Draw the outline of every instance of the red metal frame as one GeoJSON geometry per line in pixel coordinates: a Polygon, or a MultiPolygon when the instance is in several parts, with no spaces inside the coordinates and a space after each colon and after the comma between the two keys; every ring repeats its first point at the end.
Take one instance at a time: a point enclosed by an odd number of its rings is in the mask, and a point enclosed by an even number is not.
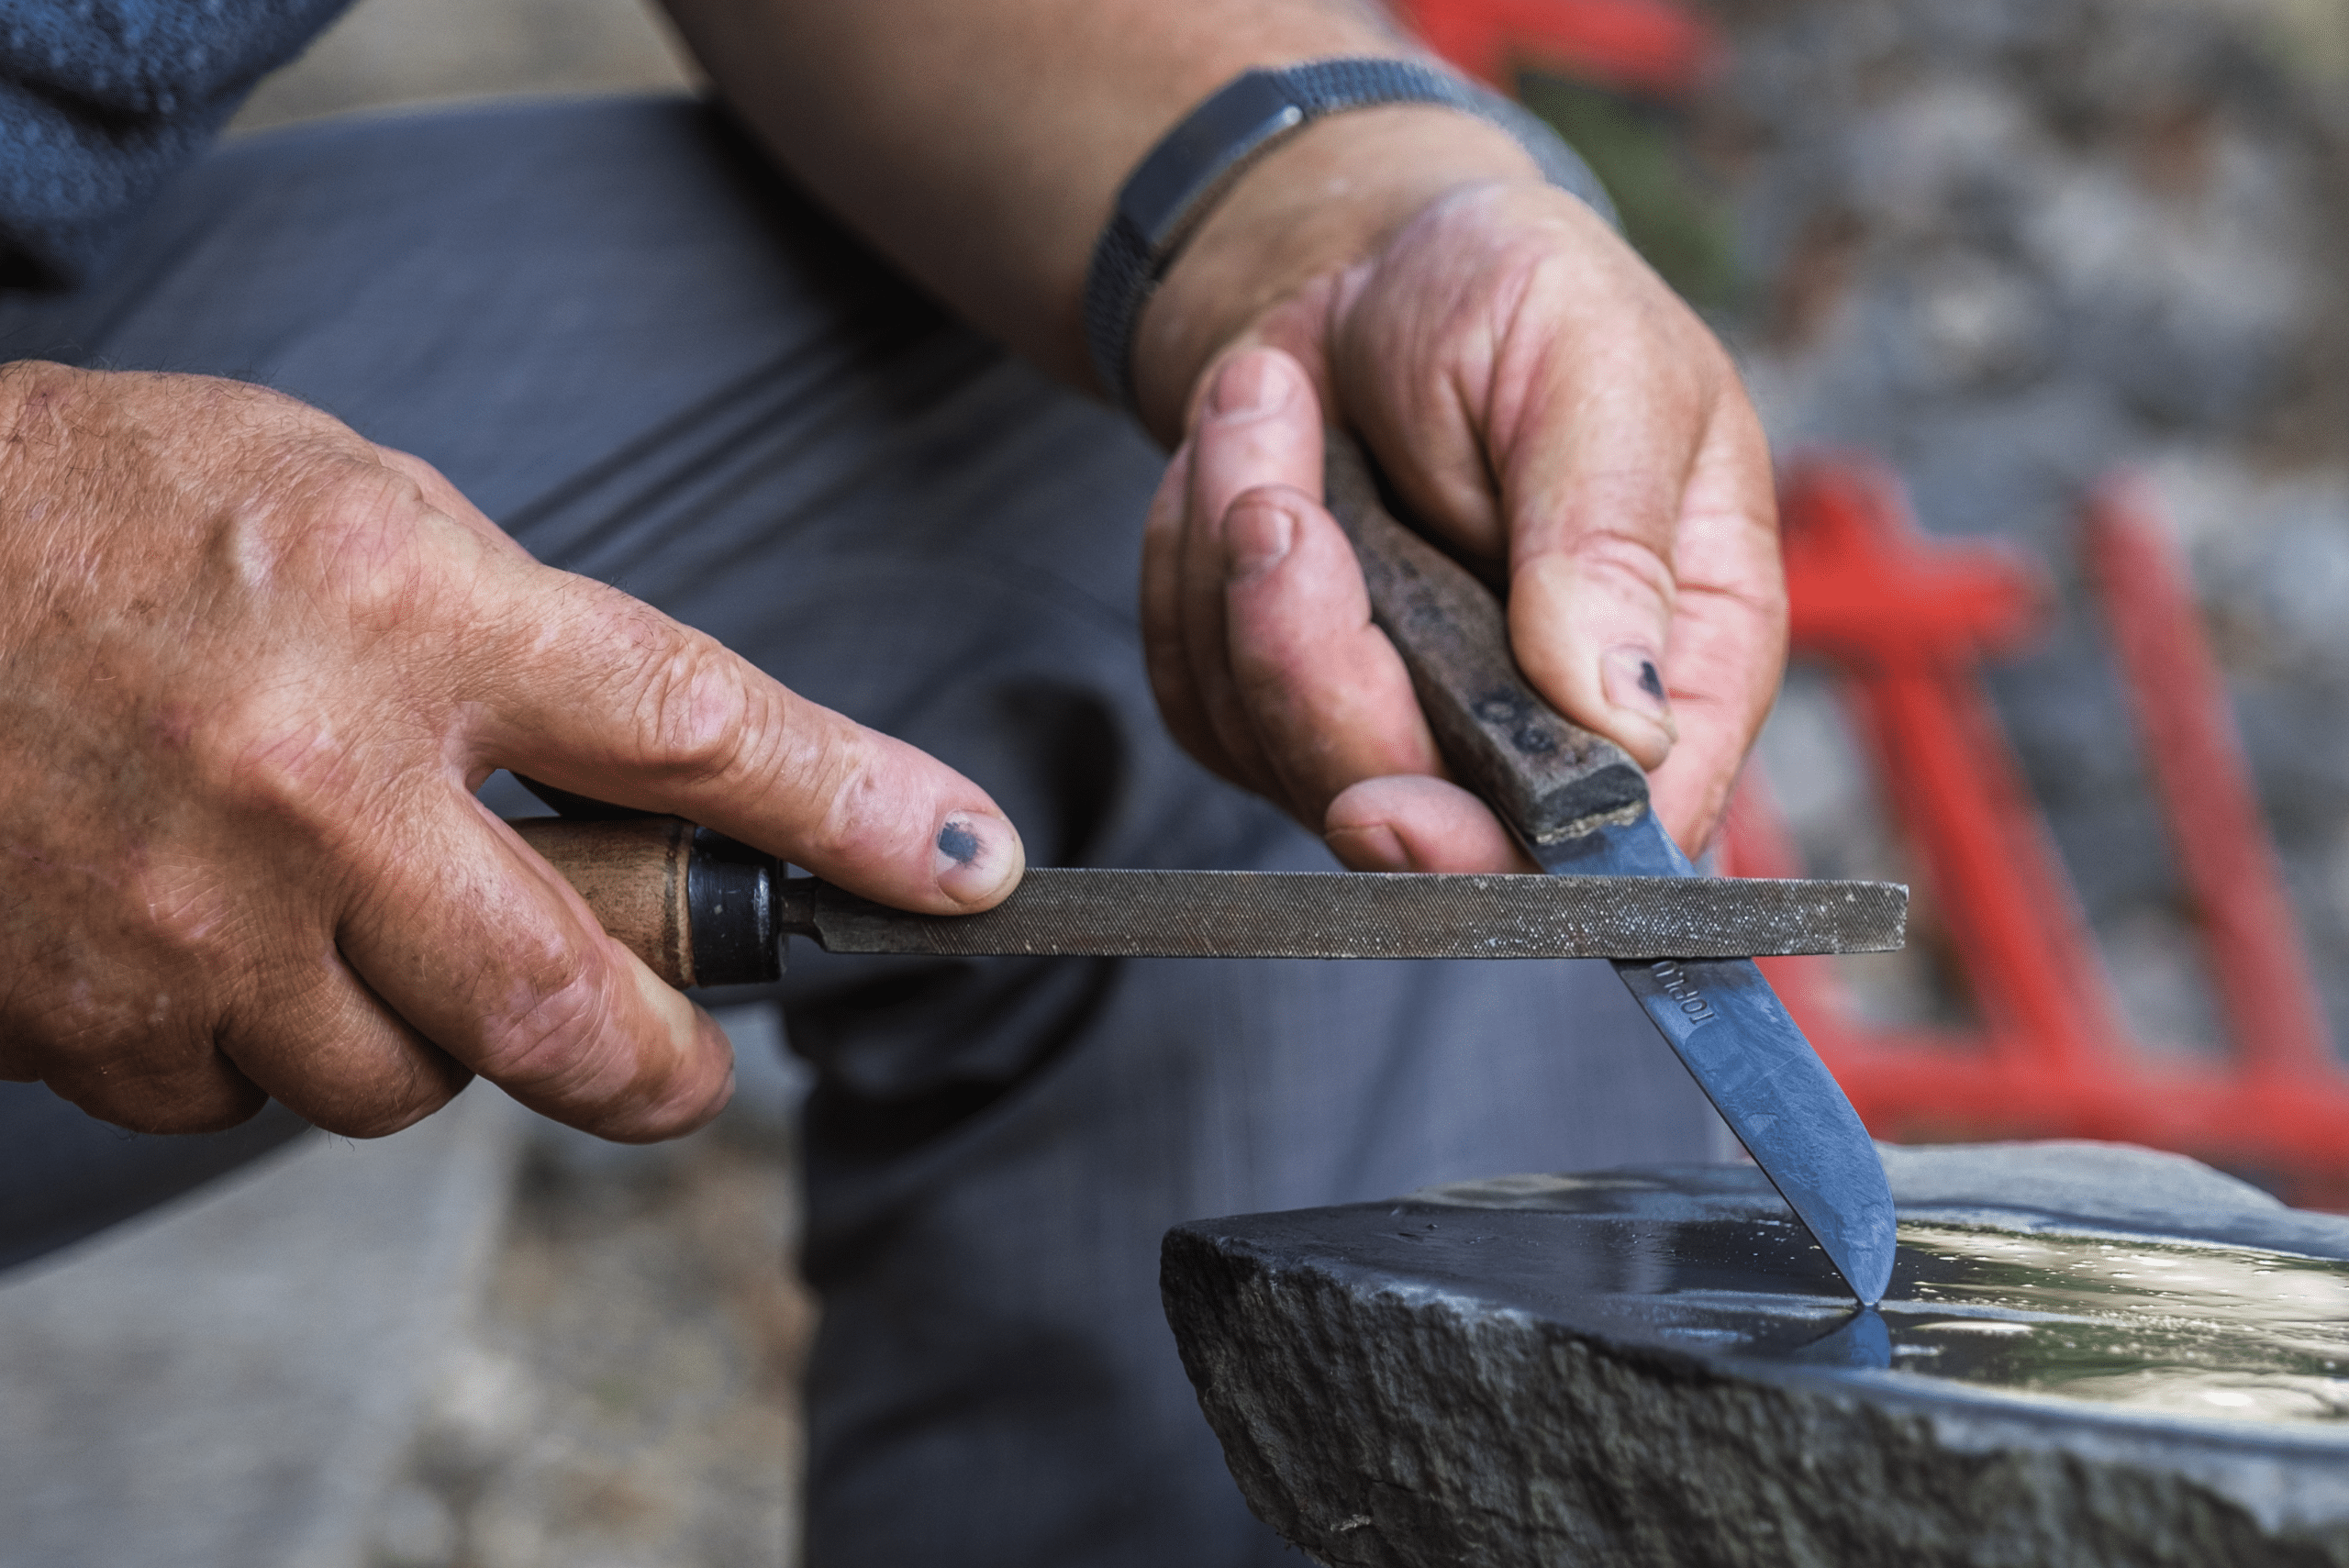
{"type": "Polygon", "coordinates": [[[1457,66],[1506,91],[1512,87],[1517,70],[1531,66],[1631,94],[1671,100],[1684,99],[1713,73],[1724,55],[1717,32],[1700,18],[1668,0],[1401,0],[1400,10],[1426,41],[1457,66]]]}
{"type": "MultiPolygon", "coordinates": [[[[2131,1035],[2075,895],[1977,677],[1980,662],[2022,643],[2043,617],[2046,589],[2027,560],[1989,543],[1930,541],[1916,530],[1896,483],[1865,462],[1817,459],[1792,469],[1782,490],[1794,648],[1837,669],[1847,710],[1874,761],[1974,995],[1981,1021],[1974,1029],[1876,1029],[1854,1020],[1831,960],[1762,961],[1874,1131],[1896,1139],[2088,1136],[2177,1150],[2255,1177],[2303,1204],[2349,1207],[2349,1082],[2335,1066],[2320,1005],[2182,563],[2143,489],[2115,481],[2093,498],[2085,537],[2188,895],[2203,922],[2233,1050],[2220,1062],[2151,1056],[2131,1035]]],[[[1734,874],[1798,874],[1798,857],[1758,780],[1749,778],[1732,809],[1723,866],[1734,874]]]]}
{"type": "Polygon", "coordinates": [[[2199,611],[2184,563],[2148,487],[2134,478],[2118,475],[2090,495],[2085,539],[2103,603],[2187,890],[2199,917],[2235,1051],[2250,1073],[2293,1083],[2333,1067],[2329,1030],[2282,873],[2251,781],[2222,677],[2201,634],[2199,611]]]}

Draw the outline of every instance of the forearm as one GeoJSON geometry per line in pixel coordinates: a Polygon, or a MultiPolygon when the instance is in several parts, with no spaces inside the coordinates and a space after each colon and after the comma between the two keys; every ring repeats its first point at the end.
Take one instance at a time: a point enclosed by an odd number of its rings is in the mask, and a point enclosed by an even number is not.
{"type": "MultiPolygon", "coordinates": [[[[1774,688],[1785,624],[1765,446],[1730,361],[1704,327],[1591,208],[1554,185],[1508,133],[1475,115],[1416,103],[1335,113],[1316,120],[1244,170],[1166,270],[1132,329],[1130,369],[1143,421],[1177,450],[1145,525],[1142,607],[1152,681],[1172,729],[1208,766],[1283,803],[1364,869],[1507,869],[1510,840],[1471,800],[1466,838],[1453,802],[1355,795],[1355,785],[1442,768],[1407,678],[1376,628],[1344,534],[1319,506],[1324,422],[1351,426],[1422,526],[1462,553],[1508,566],[1512,650],[1548,699],[1654,770],[1659,816],[1693,849],[1709,834],[1774,688]]],[[[1091,385],[1081,314],[1088,256],[1129,172],[1197,103],[1247,69],[1413,50],[1362,0],[666,0],[718,83],[784,164],[940,298],[1069,381],[1091,385]]]]}
{"type": "MultiPolygon", "coordinates": [[[[1409,55],[1411,47],[1367,0],[862,0],[851,6],[800,0],[666,0],[719,88],[799,178],[940,297],[1059,375],[1090,384],[1079,317],[1084,270],[1119,185],[1148,149],[1191,106],[1241,70],[1341,55],[1409,55]]],[[[1401,106],[1338,117],[1317,125],[1258,165],[1202,231],[1141,327],[1144,405],[1165,432],[1199,363],[1266,298],[1359,252],[1442,190],[1476,178],[1530,177],[1531,162],[1502,132],[1449,110],[1401,106]]]]}

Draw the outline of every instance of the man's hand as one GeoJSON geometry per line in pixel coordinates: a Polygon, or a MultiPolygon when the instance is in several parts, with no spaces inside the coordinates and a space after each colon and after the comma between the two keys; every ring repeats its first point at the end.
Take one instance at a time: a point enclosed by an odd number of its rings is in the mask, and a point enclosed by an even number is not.
{"type": "MultiPolygon", "coordinates": [[[[1132,363],[1145,422],[1179,452],[1152,522],[1145,619],[1160,700],[1178,735],[1208,764],[1282,802],[1357,867],[1462,869],[1517,864],[1509,840],[1482,806],[1447,784],[1391,651],[1368,623],[1357,573],[1316,501],[1322,419],[1351,424],[1429,525],[1509,571],[1514,651],[1531,677],[1572,718],[1615,740],[1652,769],[1662,820],[1690,849],[1709,836],[1778,680],[1784,617],[1767,456],[1758,425],[1720,344],[1592,212],[1543,183],[1532,159],[1499,128],[1446,107],[1397,105],[1329,116],[1247,168],[1178,258],[1140,320],[1132,363]],[[1289,362],[1247,355],[1258,344],[1286,350],[1289,362]]],[[[1241,71],[1322,58],[1417,53],[1370,0],[665,0],[713,80],[789,170],[940,297],[1045,367],[1085,383],[1081,294],[1087,259],[1123,179],[1183,114],[1241,71]]]]}
{"type": "Polygon", "coordinates": [[[730,1053],[713,1022],[601,931],[581,899],[471,794],[499,765],[591,795],[702,821],[893,905],[942,913],[985,906],[1007,894],[1023,864],[1018,837],[981,790],[921,753],[797,698],[709,639],[609,588],[538,565],[422,462],[373,446],[323,414],[253,387],[192,377],[89,373],[22,363],[0,375],[0,1077],[42,1080],[96,1117],[145,1131],[204,1130],[238,1122],[273,1095],[322,1128],[360,1137],[393,1131],[440,1106],[478,1072],[544,1114],[613,1138],[645,1140],[685,1132],[717,1112],[731,1088],[730,1053]]]}
{"type": "MultiPolygon", "coordinates": [[[[1323,422],[1359,430],[1410,508],[1456,552],[1506,568],[1513,652],[1531,681],[1573,719],[1614,740],[1653,773],[1655,809],[1692,852],[1709,840],[1775,691],[1783,659],[1785,614],[1767,448],[1731,363],[1711,335],[1586,205],[1523,176],[1465,181],[1431,195],[1421,172],[1405,189],[1417,209],[1349,259],[1262,303],[1240,290],[1231,254],[1264,254],[1245,228],[1288,211],[1276,189],[1219,237],[1224,254],[1180,261],[1141,339],[1162,357],[1154,393],[1162,420],[1177,395],[1166,364],[1197,361],[1216,325],[1238,328],[1210,349],[1181,417],[1187,431],[1151,512],[1142,603],[1152,675],[1168,720],[1190,751],[1219,772],[1280,802],[1357,870],[1504,870],[1527,864],[1491,813],[1450,784],[1397,654],[1375,626],[1349,544],[1320,504],[1323,422]],[[1239,320],[1217,300],[1247,299],[1239,320]]],[[[1330,185],[1350,150],[1341,142],[1254,177],[1330,185]]],[[[1345,188],[1375,192],[1381,161],[1367,161],[1345,188]]],[[[1374,150],[1393,129],[1373,126],[1361,139],[1374,150]]],[[[1489,152],[1464,146],[1462,167],[1489,152]]]]}

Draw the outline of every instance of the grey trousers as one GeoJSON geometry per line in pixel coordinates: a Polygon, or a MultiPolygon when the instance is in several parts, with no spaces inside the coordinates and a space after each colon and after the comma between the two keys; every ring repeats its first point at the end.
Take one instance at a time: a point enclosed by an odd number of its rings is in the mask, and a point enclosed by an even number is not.
{"type": "MultiPolygon", "coordinates": [[[[699,105],[668,98],[501,107],[343,121],[229,145],[180,183],[107,277],[72,296],[0,295],[0,356],[231,374],[277,386],[432,462],[540,558],[609,581],[717,635],[803,693],[924,747],[976,778],[1019,822],[1036,864],[1327,869],[1317,840],[1182,757],[1157,722],[1140,664],[1134,608],[1140,520],[1161,459],[1121,417],[1058,388],[941,313],[777,177],[699,105]]],[[[1186,1218],[1376,1198],[1438,1180],[1708,1156],[1716,1126],[1695,1088],[1603,965],[858,960],[796,952],[781,995],[790,1043],[818,1069],[806,1119],[807,1273],[824,1304],[810,1379],[809,1561],[816,1565],[1265,1565],[1294,1558],[1244,1510],[1183,1376],[1156,1298],[1158,1237],[1186,1218]]],[[[29,1251],[238,1157],[245,1145],[132,1138],[95,1129],[37,1086],[0,1086],[0,1246],[29,1251]]]]}

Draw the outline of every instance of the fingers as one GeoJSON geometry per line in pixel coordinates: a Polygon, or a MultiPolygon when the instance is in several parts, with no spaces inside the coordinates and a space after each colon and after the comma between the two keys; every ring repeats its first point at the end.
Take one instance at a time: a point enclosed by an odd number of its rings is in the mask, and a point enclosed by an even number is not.
{"type": "MultiPolygon", "coordinates": [[[[1347,418],[1360,428],[1417,520],[1461,553],[1508,562],[1511,651],[1534,684],[1572,719],[1614,740],[1653,773],[1658,815],[1692,851],[1709,837],[1767,706],[1783,659],[1784,613],[1767,447],[1727,358],[1707,330],[1593,213],[1558,194],[1511,187],[1441,204],[1336,288],[1328,364],[1347,418]]],[[[1323,819],[1332,801],[1365,781],[1442,770],[1390,650],[1372,641],[1354,565],[1318,505],[1320,404],[1300,366],[1261,348],[1233,353],[1217,372],[1152,515],[1144,604],[1154,679],[1177,735],[1210,765],[1326,827],[1348,863],[1509,862],[1515,851],[1469,838],[1455,799],[1434,793],[1372,795],[1378,819],[1323,819]]]]}
{"type": "Polygon", "coordinates": [[[1199,684],[1194,679],[1184,624],[1185,585],[1182,567],[1186,557],[1192,446],[1187,442],[1177,450],[1162,477],[1147,514],[1142,542],[1141,616],[1146,671],[1162,716],[1172,735],[1186,752],[1221,777],[1246,789],[1253,783],[1219,740],[1199,684]]]}
{"type": "Polygon", "coordinates": [[[1508,555],[1512,651],[1531,680],[1572,719],[1613,740],[1658,777],[1658,800],[1675,833],[1704,833],[1762,717],[1783,657],[1783,596],[1775,551],[1775,510],[1766,444],[1725,354],[1703,326],[1592,213],[1555,193],[1491,192],[1445,206],[1405,234],[1347,304],[1334,362],[1349,407],[1397,487],[1430,527],[1468,551],[1508,555]]]}
{"type": "Polygon", "coordinates": [[[1194,438],[1177,456],[1157,496],[1145,545],[1144,617],[1155,681],[1170,726],[1196,756],[1317,827],[1330,798],[1363,777],[1442,768],[1398,655],[1373,624],[1361,574],[1344,534],[1318,502],[1322,456],[1319,405],[1301,367],[1285,353],[1255,348],[1232,355],[1211,382],[1194,438]]]}
{"type": "Polygon", "coordinates": [[[394,1133],[443,1106],[480,1070],[533,1109],[609,1138],[635,1140],[676,1136],[706,1122],[731,1094],[731,1049],[714,1023],[602,931],[575,893],[472,800],[449,790],[438,813],[427,802],[385,814],[388,827],[369,835],[284,845],[273,887],[318,889],[319,848],[328,849],[327,896],[254,900],[236,919],[275,939],[217,951],[201,940],[204,917],[156,925],[139,962],[97,966],[65,987],[79,1042],[44,1073],[56,1091],[101,1118],[144,1132],[205,1132],[238,1123],[272,1096],[326,1130],[361,1138],[394,1133]]]}
{"type": "MultiPolygon", "coordinates": [[[[1687,498],[1676,555],[1679,586],[1672,644],[1672,695],[1683,739],[1651,781],[1653,806],[1666,828],[1691,856],[1702,853],[1720,826],[1740,768],[1774,702],[1787,642],[1787,606],[1772,495],[1751,495],[1743,475],[1763,444],[1758,427],[1747,433],[1731,432],[1700,459],[1687,498]]],[[[1742,401],[1732,413],[1752,419],[1742,401]]]]}
{"type": "MultiPolygon", "coordinates": [[[[336,934],[337,945],[375,995],[451,1060],[491,1079],[534,1110],[608,1138],[634,1141],[678,1135],[704,1123],[725,1104],[732,1086],[731,1049],[716,1023],[601,929],[581,897],[510,831],[467,798],[451,796],[442,809],[404,813],[395,851],[353,846],[364,871],[336,934]]],[[[316,1085],[361,1082],[372,1072],[374,1103],[416,1103],[418,1089],[383,1082],[402,1067],[417,1072],[434,1067],[429,1048],[397,1057],[377,1048],[365,1069],[320,1059],[319,1031],[306,1027],[284,1038],[303,1042],[298,1059],[283,1062],[283,1074],[316,1085]]],[[[275,1082],[282,1063],[273,1056],[250,1069],[264,1084],[275,1082]]],[[[458,1079],[453,1063],[436,1082],[458,1079]]]]}
{"type": "Polygon", "coordinates": [[[223,383],[56,372],[19,389],[44,442],[0,473],[9,509],[54,521],[0,548],[34,615],[6,628],[0,716],[12,855],[1,857],[0,1072],[39,1077],[97,1115],[133,1128],[189,1131],[233,1124],[273,1095],[324,1127],[359,1135],[393,1131],[441,1104],[478,1068],[550,1114],[617,1138],[664,1137],[704,1121],[727,1095],[731,1055],[716,1027],[602,932],[575,894],[462,790],[499,742],[552,779],[596,792],[617,773],[644,806],[681,809],[770,842],[805,828],[812,862],[883,860],[880,892],[906,884],[934,906],[1017,876],[1017,836],[961,827],[954,808],[992,809],[951,773],[787,695],[714,647],[618,593],[538,566],[425,463],[375,448],[291,400],[223,383]]]}
{"type": "Polygon", "coordinates": [[[109,1020],[103,1006],[83,1008],[76,1026],[50,1039],[50,1062],[37,1074],[51,1091],[95,1118],[135,1132],[180,1135],[220,1131],[247,1120],[266,1104],[267,1095],[207,1039],[169,1040],[171,1019],[109,1020]]]}
{"type": "Polygon", "coordinates": [[[982,789],[921,751],[797,696],[720,644],[613,590],[565,574],[531,569],[526,617],[468,678],[482,716],[468,740],[478,757],[593,797],[685,817],[783,856],[841,885],[896,906],[935,914],[989,907],[1009,893],[1025,865],[1019,835],[982,789]]]}
{"type": "Polygon", "coordinates": [[[1275,350],[1250,350],[1232,356],[1216,373],[1191,442],[1180,557],[1179,612],[1187,679],[1219,749],[1249,786],[1279,799],[1279,772],[1230,672],[1230,640],[1226,622],[1227,567],[1226,530],[1232,505],[1243,493],[1275,484],[1317,496],[1320,490],[1321,429],[1319,404],[1295,361],[1275,350]]]}
{"type": "Polygon", "coordinates": [[[1423,775],[1369,778],[1350,787],[1330,803],[1325,822],[1324,840],[1348,869],[1370,872],[1527,873],[1538,870],[1492,812],[1473,794],[1446,781],[1423,775]]]}
{"type": "MultiPolygon", "coordinates": [[[[1785,608],[1766,447],[1741,396],[1709,420],[1675,494],[1662,502],[1627,484],[1609,508],[1605,484],[1593,483],[1584,501],[1565,506],[1528,505],[1519,533],[1539,537],[1545,516],[1557,518],[1547,543],[1526,546],[1513,576],[1509,609],[1513,650],[1530,679],[1569,716],[1617,741],[1652,773],[1654,805],[1664,825],[1691,854],[1699,852],[1716,827],[1742,760],[1767,711],[1784,660],[1785,608]]],[[[1570,473],[1528,493],[1555,495],[1577,477],[1570,473]]]]}
{"type": "Polygon", "coordinates": [[[184,1016],[111,1032],[113,1045],[76,1053],[72,1066],[47,1073],[50,1088],[97,1118],[141,1133],[181,1135],[221,1130],[248,1119],[273,1097],[327,1132],[368,1139],[397,1131],[446,1105],[473,1075],[385,1008],[351,973],[327,940],[316,962],[291,984],[284,973],[271,974],[267,988],[250,991],[207,1027],[173,1045],[168,1040],[207,1000],[199,994],[173,998],[184,1016]]]}
{"type": "MultiPolygon", "coordinates": [[[[707,1122],[731,1095],[731,1049],[715,1023],[602,930],[573,890],[447,778],[392,800],[344,803],[356,818],[325,846],[345,892],[313,954],[277,955],[266,994],[222,1025],[217,1044],[254,1083],[317,1124],[355,1137],[393,1132],[445,1104],[478,1070],[532,1109],[603,1136],[629,1141],[677,1136],[707,1122]]],[[[570,721],[611,703],[621,722],[660,728],[658,702],[609,670],[629,647],[674,655],[680,641],[701,653],[716,650],[619,594],[540,567],[426,462],[379,447],[382,464],[415,484],[431,517],[469,535],[481,550],[468,574],[490,628],[514,635],[465,639],[508,680],[577,704],[570,721]],[[582,655],[582,642],[602,655],[603,670],[582,655]]],[[[619,748],[607,710],[598,732],[619,748]]]]}
{"type": "Polygon", "coordinates": [[[1269,486],[1243,493],[1232,505],[1225,522],[1223,606],[1230,677],[1236,702],[1286,801],[1302,821],[1319,824],[1332,798],[1359,780],[1397,773],[1441,773],[1444,768],[1400,657],[1372,620],[1368,596],[1350,544],[1335,520],[1307,495],[1294,489],[1269,486]]]}
{"type": "Polygon", "coordinates": [[[216,1032],[215,1050],[260,1090],[326,1131],[354,1138],[373,1138],[398,1131],[444,1106],[467,1084],[473,1073],[394,1012],[354,974],[329,937],[322,933],[304,962],[284,964],[270,975],[268,988],[235,1008],[216,1032]]]}
{"type": "MultiPolygon", "coordinates": [[[[413,478],[431,505],[484,544],[468,581],[476,628],[454,663],[452,697],[462,717],[448,761],[467,780],[494,763],[601,798],[686,817],[763,847],[885,903],[943,913],[987,906],[1009,892],[1025,862],[1017,833],[982,790],[931,758],[796,696],[708,638],[612,589],[535,565],[424,466],[388,453],[384,464],[413,478]]],[[[674,1137],[708,1119],[731,1094],[731,1051],[713,1022],[602,930],[576,893],[508,830],[454,793],[455,806],[395,813],[397,854],[343,846],[362,866],[335,939],[366,988],[432,1050],[368,1056],[380,1076],[441,1058],[451,1083],[475,1070],[540,1112],[615,1140],[674,1137]]],[[[367,1104],[418,1105],[430,1091],[423,1084],[376,1084],[367,1104]]],[[[319,1069],[306,1062],[284,1074],[319,1091],[319,1069]]]]}
{"type": "MultiPolygon", "coordinates": [[[[1348,417],[1378,456],[1388,480],[1419,521],[1461,553],[1499,562],[1519,548],[1509,461],[1564,459],[1563,442],[1604,453],[1615,449],[1592,421],[1625,402],[1652,399],[1657,383],[1681,374],[1658,329],[1677,330],[1684,309],[1595,212],[1564,194],[1493,191],[1441,204],[1411,227],[1342,298],[1333,361],[1348,417]]],[[[1623,452],[1614,466],[1636,477],[1646,453],[1623,452]]]]}
{"type": "Polygon", "coordinates": [[[92,1116],[140,1132],[181,1134],[217,1130],[244,1120],[273,1096],[327,1130],[363,1138],[397,1130],[446,1103],[471,1075],[386,1007],[352,973],[335,945],[332,917],[307,874],[301,834],[282,831],[241,858],[257,875],[239,893],[228,893],[217,868],[172,854],[154,855],[130,873],[127,899],[108,909],[102,893],[67,935],[62,971],[50,976],[44,1018],[21,1020],[50,1040],[41,1077],[92,1116]]]}
{"type": "Polygon", "coordinates": [[[1707,374],[1687,361],[1712,357],[1700,328],[1683,334],[1668,293],[1642,285],[1637,262],[1610,237],[1578,232],[1598,220],[1567,203],[1529,222],[1477,286],[1453,291],[1439,310],[1424,304],[1426,260],[1372,282],[1358,313],[1364,325],[1350,384],[1364,387],[1365,422],[1396,484],[1433,526],[1476,550],[1504,549],[1509,563],[1512,648],[1531,680],[1573,719],[1612,739],[1647,768],[1660,766],[1678,736],[1664,683],[1676,591],[1674,559],[1680,501],[1715,397],[1707,374]],[[1380,373],[1397,360],[1438,367],[1415,378],[1380,373]],[[1589,318],[1594,304],[1609,309],[1606,320],[1589,318]]]}

